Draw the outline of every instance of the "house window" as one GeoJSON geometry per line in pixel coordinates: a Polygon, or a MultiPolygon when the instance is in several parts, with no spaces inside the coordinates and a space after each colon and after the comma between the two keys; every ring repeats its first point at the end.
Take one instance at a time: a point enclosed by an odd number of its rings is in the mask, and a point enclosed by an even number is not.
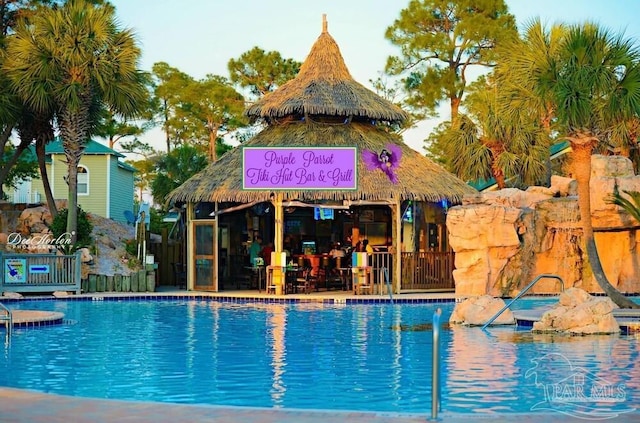
{"type": "Polygon", "coordinates": [[[78,166],[77,173],[77,193],[80,195],[89,195],[89,178],[88,169],[83,166],[78,166]]]}

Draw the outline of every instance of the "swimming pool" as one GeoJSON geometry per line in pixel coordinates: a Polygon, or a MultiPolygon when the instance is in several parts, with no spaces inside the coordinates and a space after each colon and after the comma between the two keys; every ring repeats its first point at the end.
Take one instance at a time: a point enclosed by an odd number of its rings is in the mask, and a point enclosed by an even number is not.
{"type": "MultiPolygon", "coordinates": [[[[443,308],[443,321],[447,321],[454,304],[378,304],[356,305],[311,303],[287,304],[253,303],[232,303],[204,300],[136,301],[24,301],[8,304],[12,308],[62,311],[68,323],[44,328],[15,330],[10,344],[4,346],[0,359],[0,385],[75,396],[197,404],[418,413],[430,413],[432,334],[428,326],[437,307],[443,308]]],[[[483,331],[478,328],[454,328],[442,331],[442,411],[454,413],[530,412],[544,402],[549,391],[542,383],[547,374],[558,375],[559,367],[542,369],[546,356],[562,356],[571,366],[560,370],[562,377],[572,377],[578,368],[583,375],[594,375],[622,393],[616,401],[595,405],[600,409],[627,411],[640,400],[640,344],[634,336],[565,337],[536,335],[509,327],[483,331]]]]}

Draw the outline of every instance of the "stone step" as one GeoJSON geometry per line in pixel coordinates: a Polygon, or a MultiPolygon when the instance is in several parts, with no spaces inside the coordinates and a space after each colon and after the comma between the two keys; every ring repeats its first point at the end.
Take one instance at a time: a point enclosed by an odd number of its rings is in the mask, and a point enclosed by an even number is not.
{"type": "MultiPolygon", "coordinates": [[[[620,327],[623,334],[633,334],[640,333],[640,309],[614,309],[613,314],[620,327]]],[[[528,310],[518,310],[513,312],[517,326],[526,327],[532,327],[534,322],[539,321],[544,313],[553,306],[547,306],[545,307],[540,307],[528,310]]]]}

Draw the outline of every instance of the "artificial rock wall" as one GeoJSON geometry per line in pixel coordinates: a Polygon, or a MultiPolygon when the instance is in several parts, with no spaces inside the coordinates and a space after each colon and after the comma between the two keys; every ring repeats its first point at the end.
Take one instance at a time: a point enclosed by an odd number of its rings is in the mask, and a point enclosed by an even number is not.
{"type": "MultiPolygon", "coordinates": [[[[481,193],[465,198],[462,205],[450,209],[446,218],[450,245],[456,254],[454,275],[457,296],[475,296],[487,294],[494,296],[513,296],[539,275],[544,273],[560,275],[566,287],[579,287],[590,293],[602,292],[591,273],[583,240],[576,192],[577,184],[573,179],[554,176],[550,188],[531,187],[526,191],[511,189],[481,193]]],[[[619,191],[640,191],[640,176],[635,176],[631,162],[624,157],[593,155],[592,160],[591,191],[591,210],[596,242],[603,267],[610,282],[623,292],[640,292],[640,261],[638,244],[640,235],[637,229],[625,230],[639,224],[617,206],[608,203],[606,199],[617,184],[619,191]]],[[[556,279],[543,279],[529,292],[558,292],[560,288],[556,279]]]]}

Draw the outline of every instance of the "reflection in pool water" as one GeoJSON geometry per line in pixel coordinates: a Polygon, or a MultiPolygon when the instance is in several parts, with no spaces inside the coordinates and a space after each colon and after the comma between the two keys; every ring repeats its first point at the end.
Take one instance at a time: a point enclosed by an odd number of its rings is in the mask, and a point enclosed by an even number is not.
{"type": "MultiPolygon", "coordinates": [[[[288,305],[257,303],[231,304],[209,300],[128,302],[44,301],[10,303],[13,308],[43,309],[64,312],[69,323],[60,326],[16,331],[0,358],[0,385],[70,395],[133,400],[269,407],[358,410],[421,413],[430,413],[432,335],[427,325],[438,307],[443,309],[443,321],[447,321],[454,304],[382,305],[329,305],[306,303],[288,305]],[[402,330],[422,326],[425,330],[402,330]]],[[[443,375],[442,412],[529,412],[546,399],[547,386],[528,373],[549,353],[563,358],[585,375],[596,377],[625,392],[616,404],[590,404],[595,407],[626,411],[640,400],[640,346],[636,337],[620,335],[579,337],[537,335],[510,327],[489,329],[454,327],[441,331],[443,375]]],[[[569,377],[575,375],[565,368],[550,368],[569,377]]]]}

